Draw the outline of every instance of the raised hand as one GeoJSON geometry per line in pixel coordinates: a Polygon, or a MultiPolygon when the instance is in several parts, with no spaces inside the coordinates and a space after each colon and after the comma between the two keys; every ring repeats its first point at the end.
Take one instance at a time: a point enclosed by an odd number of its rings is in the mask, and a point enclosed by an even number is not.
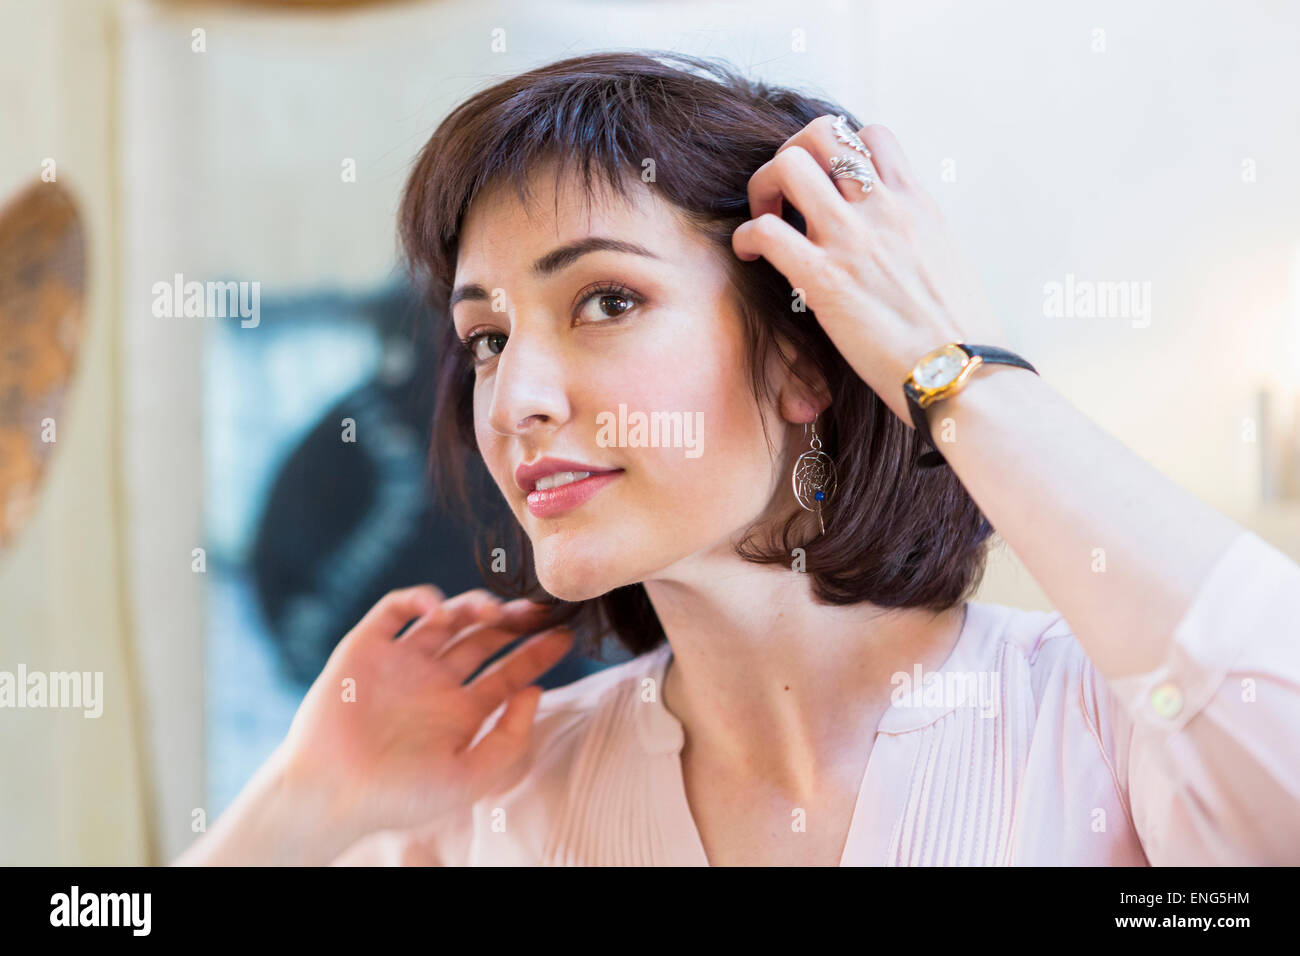
{"type": "Polygon", "coordinates": [[[567,654],[573,638],[568,628],[554,628],[535,634],[469,683],[461,686],[489,657],[546,620],[547,608],[524,600],[504,604],[484,590],[470,591],[448,600],[433,586],[427,585],[390,593],[340,642],[302,703],[283,745],[290,789],[330,791],[335,814],[353,821],[366,830],[413,827],[475,800],[525,752],[542,688],[530,684],[567,654]],[[485,719],[504,702],[506,708],[492,730],[471,749],[469,745],[485,719]],[[399,638],[397,633],[410,620],[417,619],[399,638]]]}

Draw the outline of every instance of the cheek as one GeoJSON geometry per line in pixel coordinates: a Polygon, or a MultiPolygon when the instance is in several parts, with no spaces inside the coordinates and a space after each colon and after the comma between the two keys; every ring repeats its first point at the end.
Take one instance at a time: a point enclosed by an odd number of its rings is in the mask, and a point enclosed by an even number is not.
{"type": "Polygon", "coordinates": [[[678,337],[671,348],[644,355],[634,374],[625,374],[610,382],[601,392],[627,404],[629,409],[683,413],[684,424],[689,417],[695,448],[624,448],[629,465],[642,464],[643,479],[653,485],[652,498],[661,505],[651,517],[671,527],[692,526],[697,529],[746,521],[767,505],[771,495],[771,459],[763,434],[762,423],[747,373],[748,354],[733,329],[726,335],[678,337]],[[682,349],[681,341],[705,343],[693,349],[682,349]]]}
{"type": "Polygon", "coordinates": [[[507,500],[513,502],[511,495],[516,490],[511,467],[511,448],[508,439],[495,431],[488,423],[488,408],[491,397],[490,392],[476,386],[474,394],[474,427],[477,446],[484,463],[493,479],[507,500]]]}

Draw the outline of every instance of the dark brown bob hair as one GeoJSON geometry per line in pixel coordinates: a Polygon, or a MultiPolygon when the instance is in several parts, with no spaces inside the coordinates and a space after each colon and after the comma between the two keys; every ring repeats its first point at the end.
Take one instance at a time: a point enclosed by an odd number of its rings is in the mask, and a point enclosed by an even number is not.
{"type": "MultiPolygon", "coordinates": [[[[578,171],[589,195],[597,176],[618,195],[642,179],[643,160],[654,159],[654,182],[647,184],[725,252],[750,346],[749,378],[757,401],[765,400],[764,361],[779,336],[813,362],[832,400],[818,423],[826,451],[835,459],[839,486],[826,507],[826,532],[809,540],[796,538],[801,510],[778,530],[752,528],[736,550],[747,561],[792,567],[799,547],[817,600],[840,605],[869,602],[882,607],[945,610],[969,598],[982,578],[991,527],[950,468],[919,469],[915,460],[925,449],[917,433],[898,419],[842,358],[811,312],[794,310],[791,284],[764,259],[744,263],[731,250],[731,233],[749,217],[747,182],[786,140],[822,114],[845,114],[855,129],[864,125],[838,104],[746,78],[725,62],[659,51],[627,51],[571,57],[500,82],[462,102],[441,124],[416,158],[399,207],[399,234],[408,269],[442,331],[439,336],[430,465],[439,493],[468,516],[480,512],[483,493],[500,497],[477,452],[472,409],[473,370],[457,337],[448,309],[462,222],[474,198],[486,187],[512,182],[525,203],[532,172],[557,159],[556,176],[578,171]]],[[[624,586],[589,601],[557,602],[537,582],[530,541],[512,514],[506,511],[509,573],[489,573],[485,555],[507,541],[503,534],[478,535],[478,565],[493,590],[505,597],[525,596],[556,606],[554,620],[575,626],[580,649],[600,658],[603,638],[612,635],[633,655],[658,647],[666,637],[643,585],[624,586]]],[[[805,232],[802,215],[787,205],[784,218],[805,232]]]]}

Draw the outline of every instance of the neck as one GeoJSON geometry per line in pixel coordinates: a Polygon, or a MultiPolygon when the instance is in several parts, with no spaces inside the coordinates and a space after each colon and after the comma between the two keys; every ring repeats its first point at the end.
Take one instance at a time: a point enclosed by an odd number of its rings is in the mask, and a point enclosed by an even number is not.
{"type": "Polygon", "coordinates": [[[965,619],[964,604],[938,613],[922,609],[890,609],[867,603],[839,606],[819,604],[812,596],[810,576],[729,556],[693,557],[690,568],[644,582],[674,656],[662,689],[663,703],[683,725],[688,746],[721,771],[762,776],[795,790],[809,791],[842,764],[846,748],[869,748],[880,716],[888,709],[894,673],[939,669],[954,649],[965,619]]]}

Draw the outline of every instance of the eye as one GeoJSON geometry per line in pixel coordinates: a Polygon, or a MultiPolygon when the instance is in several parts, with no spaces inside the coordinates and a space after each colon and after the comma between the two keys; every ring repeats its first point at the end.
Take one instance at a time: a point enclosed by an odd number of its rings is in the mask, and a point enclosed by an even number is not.
{"type": "Polygon", "coordinates": [[[507,335],[497,332],[481,331],[472,333],[461,340],[462,347],[468,352],[476,366],[484,363],[497,354],[505,347],[507,335]]]}
{"type": "Polygon", "coordinates": [[[575,314],[575,318],[590,323],[600,323],[618,319],[631,310],[645,301],[644,297],[624,286],[614,283],[601,283],[584,290],[579,296],[580,307],[575,314]]]}

